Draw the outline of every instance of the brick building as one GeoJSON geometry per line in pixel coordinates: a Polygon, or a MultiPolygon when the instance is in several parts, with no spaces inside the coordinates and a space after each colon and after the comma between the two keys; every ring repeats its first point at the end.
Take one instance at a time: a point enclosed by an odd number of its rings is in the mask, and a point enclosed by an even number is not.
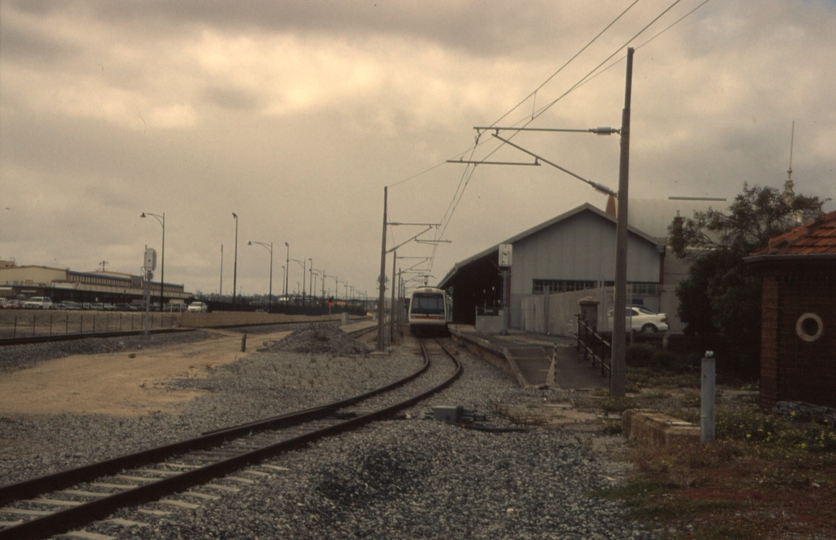
{"type": "Polygon", "coordinates": [[[762,328],[760,406],[769,410],[779,401],[800,401],[828,407],[836,407],[836,212],[831,212],[770,240],[767,246],[751,254],[746,261],[759,267],[763,272],[762,305],[762,328]]]}

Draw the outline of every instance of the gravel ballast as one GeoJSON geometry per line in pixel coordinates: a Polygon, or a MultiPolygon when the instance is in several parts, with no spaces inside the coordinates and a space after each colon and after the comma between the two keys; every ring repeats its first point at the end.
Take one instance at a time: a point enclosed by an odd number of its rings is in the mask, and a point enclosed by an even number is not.
{"type": "MultiPolygon", "coordinates": [[[[612,486],[623,467],[590,450],[590,433],[532,427],[524,432],[497,433],[470,430],[423,418],[435,405],[459,405],[487,416],[486,425],[506,428],[514,424],[493,412],[509,405],[533,405],[570,396],[565,390],[521,390],[509,375],[457,348],[465,373],[453,386],[406,412],[403,418],[375,423],[356,431],[317,442],[309,448],[285,454],[235,476],[252,478],[255,483],[237,484],[238,492],[214,491],[206,485],[193,490],[221,497],[217,500],[199,500],[199,509],[164,507],[170,514],[156,517],[128,507],[113,516],[141,523],[145,526],[124,526],[105,521],[86,526],[87,531],[123,538],[551,538],[579,539],[652,538],[653,534],[624,518],[621,506],[594,496],[594,490],[612,486]]],[[[304,337],[301,331],[240,361],[216,369],[210,378],[171,380],[172,388],[193,387],[209,391],[191,402],[180,415],[160,414],[131,419],[95,415],[0,418],[0,483],[7,483],[194,436],[202,432],[328,402],[375,388],[416,370],[423,361],[408,341],[385,354],[367,354],[367,347],[320,331],[304,337]],[[335,343],[329,351],[317,349],[324,342],[335,343]]],[[[156,502],[143,507],[162,509],[156,502]]]]}

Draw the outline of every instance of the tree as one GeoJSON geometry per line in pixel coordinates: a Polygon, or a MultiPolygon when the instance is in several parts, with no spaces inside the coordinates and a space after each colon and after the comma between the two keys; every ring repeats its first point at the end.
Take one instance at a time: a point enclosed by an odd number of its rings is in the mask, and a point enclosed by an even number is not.
{"type": "Polygon", "coordinates": [[[727,213],[711,209],[705,212],[695,212],[693,218],[675,221],[669,228],[671,246],[677,257],[692,259],[688,277],[677,286],[676,293],[680,301],[678,316],[687,325],[686,332],[703,336],[719,336],[727,341],[735,355],[731,366],[742,372],[756,373],[760,356],[761,302],[761,277],[742,259],[757,248],[766,245],[769,239],[784,233],[795,226],[821,216],[823,202],[817,198],[794,194],[789,189],[782,193],[771,187],[749,186],[744,184],[742,193],[735,197],[727,213]]]}

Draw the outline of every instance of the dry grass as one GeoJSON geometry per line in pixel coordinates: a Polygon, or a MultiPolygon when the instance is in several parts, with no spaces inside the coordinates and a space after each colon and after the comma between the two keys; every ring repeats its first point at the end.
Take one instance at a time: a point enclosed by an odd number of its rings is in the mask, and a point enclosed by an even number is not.
{"type": "MultiPolygon", "coordinates": [[[[620,457],[635,464],[635,473],[624,485],[601,492],[601,496],[619,500],[628,506],[630,518],[646,523],[663,537],[673,539],[836,539],[836,428],[814,424],[803,424],[760,413],[752,402],[721,400],[717,404],[717,442],[710,444],[693,443],[663,448],[628,446],[620,457]]],[[[639,407],[659,410],[686,420],[699,421],[699,389],[683,387],[677,381],[655,387],[646,382],[640,392],[617,401],[601,396],[588,397],[579,405],[607,411],[639,407]]],[[[612,432],[613,427],[604,424],[602,430],[612,432]]]]}
{"type": "Polygon", "coordinates": [[[833,453],[814,453],[804,449],[784,450],[767,449],[757,444],[731,440],[724,440],[704,446],[697,443],[661,449],[635,447],[628,449],[626,457],[638,466],[634,477],[623,486],[603,492],[603,496],[622,500],[630,509],[630,516],[634,519],[647,522],[666,537],[673,539],[732,539],[836,538],[836,510],[833,505],[836,495],[836,460],[833,453]]]}

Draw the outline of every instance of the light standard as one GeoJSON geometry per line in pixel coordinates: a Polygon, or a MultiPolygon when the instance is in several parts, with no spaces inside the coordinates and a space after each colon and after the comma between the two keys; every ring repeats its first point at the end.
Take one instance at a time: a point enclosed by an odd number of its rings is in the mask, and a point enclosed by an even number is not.
{"type": "Polygon", "coordinates": [[[302,297],[302,306],[304,309],[305,301],[305,285],[306,281],[305,281],[307,269],[306,261],[303,260],[289,259],[289,261],[296,262],[303,266],[303,278],[301,291],[302,297]]]}
{"type": "Polygon", "coordinates": [[[288,301],[288,285],[289,263],[290,262],[289,255],[289,243],[284,241],[286,248],[286,264],[284,268],[285,269],[284,284],[284,289],[285,303],[289,302],[288,301]]]}
{"type": "Polygon", "coordinates": [[[249,241],[248,244],[249,245],[257,244],[262,246],[269,251],[270,255],[270,266],[269,289],[268,312],[269,313],[272,306],[272,286],[273,264],[273,245],[272,241],[269,245],[266,243],[249,241]]]}
{"type": "Polygon", "coordinates": [[[308,302],[313,308],[313,259],[309,257],[308,262],[308,266],[310,275],[308,281],[308,290],[310,291],[308,294],[308,302]]]}
{"type": "Polygon", "coordinates": [[[164,279],[164,270],[165,238],[165,212],[161,215],[143,212],[140,217],[145,218],[148,216],[154,217],[160,224],[162,228],[162,240],[161,261],[161,265],[160,310],[162,313],[163,307],[164,279]]]}
{"type": "Polygon", "coordinates": [[[310,278],[309,287],[310,292],[309,297],[310,306],[315,307],[315,287],[314,276],[319,276],[321,273],[321,271],[310,268],[309,271],[310,278]]]}
{"type": "Polygon", "coordinates": [[[233,212],[232,215],[235,220],[236,225],[235,232],[235,241],[234,264],[233,287],[233,311],[235,311],[236,298],[237,290],[237,257],[238,235],[238,218],[237,214],[233,212]]]}

